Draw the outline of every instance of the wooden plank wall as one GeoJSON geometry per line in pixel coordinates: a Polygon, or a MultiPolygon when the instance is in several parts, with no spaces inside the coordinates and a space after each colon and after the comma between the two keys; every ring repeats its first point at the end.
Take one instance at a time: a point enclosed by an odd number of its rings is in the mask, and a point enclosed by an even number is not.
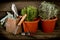
{"type": "Polygon", "coordinates": [[[11,11],[11,7],[12,3],[15,3],[18,10],[23,9],[21,8],[25,7],[29,5],[32,5],[38,7],[39,3],[40,5],[39,1],[32,1],[28,2],[30,1],[27,2],[23,1],[25,2],[21,1],[23,2],[19,1],[21,2],[10,2],[4,3],[0,3],[0,11],[11,11]]]}

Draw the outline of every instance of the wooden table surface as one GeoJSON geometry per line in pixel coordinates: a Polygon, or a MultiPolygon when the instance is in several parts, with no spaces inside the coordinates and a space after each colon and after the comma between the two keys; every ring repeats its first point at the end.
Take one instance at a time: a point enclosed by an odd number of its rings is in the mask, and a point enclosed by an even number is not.
{"type": "Polygon", "coordinates": [[[36,31],[38,32],[33,36],[25,36],[27,35],[23,36],[19,34],[17,35],[16,35],[6,32],[4,28],[2,27],[0,27],[0,39],[58,39],[59,38],[60,40],[60,28],[54,30],[54,32],[50,33],[45,33],[40,30],[36,31]]]}

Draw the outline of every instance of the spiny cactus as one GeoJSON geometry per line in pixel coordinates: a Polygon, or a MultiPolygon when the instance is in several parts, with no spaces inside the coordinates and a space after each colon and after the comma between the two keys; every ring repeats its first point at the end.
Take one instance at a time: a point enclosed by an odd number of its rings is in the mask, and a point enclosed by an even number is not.
{"type": "Polygon", "coordinates": [[[43,1],[39,7],[39,15],[42,19],[46,20],[44,19],[49,19],[57,16],[58,9],[57,9],[55,4],[52,4],[48,2],[44,1],[44,3],[43,1]]]}
{"type": "Polygon", "coordinates": [[[33,6],[28,6],[24,8],[21,10],[21,15],[27,14],[27,16],[25,20],[28,21],[33,21],[37,16],[37,8],[33,6]]]}

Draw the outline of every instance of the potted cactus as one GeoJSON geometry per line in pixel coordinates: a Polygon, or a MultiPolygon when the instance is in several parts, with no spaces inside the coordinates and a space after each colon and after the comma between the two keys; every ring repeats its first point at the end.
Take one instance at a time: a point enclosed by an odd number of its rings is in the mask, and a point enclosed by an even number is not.
{"type": "Polygon", "coordinates": [[[55,25],[57,19],[57,15],[58,9],[55,7],[57,6],[48,2],[44,2],[46,1],[42,2],[40,6],[39,7],[39,15],[41,18],[42,24],[42,28],[44,32],[49,33],[54,31],[55,25]]]}
{"type": "Polygon", "coordinates": [[[24,22],[23,23],[24,32],[34,33],[37,32],[38,27],[38,23],[40,19],[38,18],[37,13],[37,8],[33,6],[28,6],[24,8],[21,10],[21,15],[24,16],[22,15],[27,14],[27,16],[24,22]]]}

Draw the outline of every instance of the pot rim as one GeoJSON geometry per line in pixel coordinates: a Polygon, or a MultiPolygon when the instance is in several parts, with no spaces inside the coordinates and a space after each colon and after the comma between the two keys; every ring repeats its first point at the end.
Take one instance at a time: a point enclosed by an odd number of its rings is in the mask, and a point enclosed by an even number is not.
{"type": "Polygon", "coordinates": [[[36,18],[38,19],[34,21],[23,21],[26,23],[38,22],[40,21],[40,18],[36,18]]]}
{"type": "Polygon", "coordinates": [[[53,20],[54,21],[58,19],[57,16],[55,19],[51,19],[47,20],[49,19],[45,20],[42,19],[42,21],[52,21],[53,20]]]}

